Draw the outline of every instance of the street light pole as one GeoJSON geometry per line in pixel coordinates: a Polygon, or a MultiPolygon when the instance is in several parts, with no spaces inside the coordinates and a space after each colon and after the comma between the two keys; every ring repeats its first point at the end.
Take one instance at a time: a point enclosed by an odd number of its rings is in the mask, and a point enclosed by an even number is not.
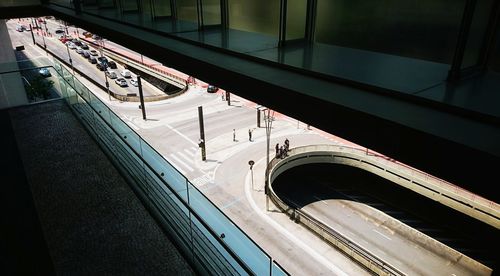
{"type": "Polygon", "coordinates": [[[74,69],[70,53],[68,44],[66,44],[67,52],[70,64],[72,69],[73,75],[75,75],[74,69]]]}
{"type": "Polygon", "coordinates": [[[45,37],[42,30],[42,38],[44,46],[44,47],[46,54],[47,55],[48,55],[47,48],[45,40],[45,37]]]}
{"type": "Polygon", "coordinates": [[[105,79],[106,91],[108,95],[109,101],[111,101],[110,91],[109,86],[108,77],[107,79],[106,69],[104,69],[103,74],[104,72],[105,79]]]}
{"type": "MultiPolygon", "coordinates": [[[[266,153],[266,176],[269,168],[269,159],[270,143],[270,139],[272,127],[272,123],[274,120],[274,111],[268,108],[268,109],[264,110],[264,119],[266,131],[266,142],[267,146],[266,153]]],[[[265,192],[266,196],[266,210],[269,210],[269,193],[267,179],[266,180],[265,192]]]]}

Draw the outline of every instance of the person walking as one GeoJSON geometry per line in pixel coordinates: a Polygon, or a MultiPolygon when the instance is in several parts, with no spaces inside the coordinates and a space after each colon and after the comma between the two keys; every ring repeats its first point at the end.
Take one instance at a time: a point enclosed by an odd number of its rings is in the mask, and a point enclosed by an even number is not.
{"type": "Polygon", "coordinates": [[[236,136],[235,129],[233,129],[233,142],[236,142],[236,136]]]}
{"type": "Polygon", "coordinates": [[[249,139],[249,141],[252,141],[252,131],[250,128],[248,131],[249,139]]]}
{"type": "Polygon", "coordinates": [[[275,157],[278,158],[279,156],[279,152],[280,146],[279,148],[279,143],[277,143],[275,147],[276,152],[275,157]]]}

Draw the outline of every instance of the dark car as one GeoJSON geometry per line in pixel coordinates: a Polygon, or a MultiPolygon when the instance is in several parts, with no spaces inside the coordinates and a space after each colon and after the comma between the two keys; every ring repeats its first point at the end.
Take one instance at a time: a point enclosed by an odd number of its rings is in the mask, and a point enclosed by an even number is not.
{"type": "Polygon", "coordinates": [[[99,69],[101,71],[107,70],[106,69],[107,67],[106,63],[101,63],[97,62],[96,66],[98,70],[99,69]]]}
{"type": "Polygon", "coordinates": [[[83,43],[82,42],[80,47],[85,50],[88,50],[89,48],[89,46],[87,44],[83,43]]]}
{"type": "Polygon", "coordinates": [[[89,52],[87,51],[83,51],[82,55],[86,58],[89,58],[90,56],[89,52]]]}
{"type": "Polygon", "coordinates": [[[75,42],[73,39],[74,46],[75,44],[77,47],[81,47],[82,46],[82,42],[78,41],[75,42]]]}
{"type": "Polygon", "coordinates": [[[115,83],[122,87],[126,87],[128,86],[127,81],[123,78],[117,78],[115,81],[115,83]]]}
{"type": "Polygon", "coordinates": [[[64,32],[64,30],[60,29],[58,29],[54,32],[57,34],[63,34],[64,32]]]}
{"type": "Polygon", "coordinates": [[[109,60],[108,65],[111,69],[117,69],[117,66],[115,62],[114,61],[110,61],[109,60]]]}
{"type": "Polygon", "coordinates": [[[213,93],[217,92],[219,88],[215,86],[211,85],[210,84],[207,88],[207,92],[209,93],[213,93]]]}
{"type": "Polygon", "coordinates": [[[91,56],[90,58],[89,56],[89,62],[92,64],[97,64],[97,59],[96,58],[91,56]]]}

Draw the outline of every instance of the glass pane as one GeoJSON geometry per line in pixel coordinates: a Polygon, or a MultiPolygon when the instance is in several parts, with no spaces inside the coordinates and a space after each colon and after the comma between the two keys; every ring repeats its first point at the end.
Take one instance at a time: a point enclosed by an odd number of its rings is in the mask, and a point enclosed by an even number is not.
{"type": "Polygon", "coordinates": [[[139,7],[137,1],[138,0],[121,0],[122,7],[122,11],[139,11],[139,7]]]}
{"type": "Polygon", "coordinates": [[[328,44],[417,58],[450,64],[452,59],[464,7],[465,0],[429,0],[411,1],[389,0],[318,0],[315,38],[317,42],[328,44]]]}
{"type": "Polygon", "coordinates": [[[307,10],[307,0],[288,0],[287,5],[287,11],[286,40],[296,39],[300,39],[305,37],[306,16],[307,10]]]}
{"type": "Polygon", "coordinates": [[[178,0],[176,1],[177,5],[177,16],[179,20],[182,20],[194,22],[198,22],[197,9],[197,7],[196,0],[178,0]]]}
{"type": "Polygon", "coordinates": [[[476,65],[479,61],[479,59],[484,42],[484,38],[488,25],[490,17],[491,9],[493,4],[493,0],[482,0],[477,2],[474,12],[473,18],[469,35],[465,50],[462,64],[462,68],[470,67],[476,65]]]}
{"type": "Polygon", "coordinates": [[[267,34],[275,36],[278,36],[279,30],[279,19],[280,1],[255,0],[251,1],[245,0],[228,0],[229,4],[229,20],[230,28],[251,32],[267,34]]]}
{"type": "Polygon", "coordinates": [[[97,0],[99,8],[102,8],[115,7],[115,0],[97,0]]]}
{"type": "Polygon", "coordinates": [[[206,25],[216,25],[221,24],[221,19],[220,0],[204,0],[202,1],[203,7],[203,24],[206,25]]]}
{"type": "Polygon", "coordinates": [[[492,70],[497,71],[495,72],[500,72],[500,28],[497,28],[497,31],[495,40],[496,44],[494,48],[491,56],[490,59],[492,61],[490,66],[492,70]]]}
{"type": "Polygon", "coordinates": [[[127,126],[117,115],[112,112],[110,112],[111,122],[111,124],[113,128],[121,137],[135,152],[135,153],[140,155],[141,151],[141,146],[140,137],[127,126]]]}
{"type": "Polygon", "coordinates": [[[111,125],[110,111],[106,105],[99,100],[96,96],[91,93],[90,94],[90,102],[94,110],[98,113],[97,115],[109,124],[111,125]]]}
{"type": "Polygon", "coordinates": [[[285,276],[290,275],[286,273],[277,263],[273,261],[272,268],[272,276],[285,276]]]}
{"type": "Polygon", "coordinates": [[[257,275],[270,275],[269,266],[270,258],[252,241],[224,215],[190,183],[189,195],[190,199],[190,205],[196,213],[200,215],[204,220],[216,233],[220,234],[224,233],[224,241],[252,270],[257,275]]]}
{"type": "MultiPolygon", "coordinates": [[[[144,142],[142,144],[142,156],[147,163],[156,171],[171,188],[175,191],[187,202],[186,180],[184,176],[179,172],[150,146],[144,142]]],[[[170,192],[167,187],[163,187],[167,193],[171,193],[170,192]]]]}
{"type": "Polygon", "coordinates": [[[170,1],[164,0],[152,0],[153,6],[153,10],[154,16],[158,17],[171,16],[171,10],[170,1]]]}

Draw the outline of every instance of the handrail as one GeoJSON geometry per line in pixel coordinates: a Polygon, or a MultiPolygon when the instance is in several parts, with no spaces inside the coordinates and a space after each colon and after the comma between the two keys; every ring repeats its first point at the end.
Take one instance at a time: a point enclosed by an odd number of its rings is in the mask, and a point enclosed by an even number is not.
{"type": "MultiPolygon", "coordinates": [[[[339,243],[345,244],[350,249],[347,251],[337,244],[333,243],[336,246],[352,257],[352,252],[356,253],[357,257],[361,257],[369,262],[369,265],[376,265],[380,270],[396,275],[401,275],[401,272],[369,252],[365,250],[357,244],[348,240],[339,233],[316,219],[305,211],[296,209],[289,206],[275,194],[272,186],[272,182],[276,176],[275,172],[281,173],[280,168],[297,160],[309,157],[315,157],[319,152],[323,157],[326,151],[331,158],[340,157],[351,159],[355,162],[370,165],[408,181],[413,184],[417,185],[443,195],[446,196],[444,192],[437,192],[443,187],[432,187],[437,190],[423,186],[412,179],[413,175],[409,177],[396,171],[396,168],[392,167],[380,168],[377,164],[377,160],[368,160],[379,157],[367,154],[367,151],[360,148],[356,148],[347,146],[327,145],[313,145],[311,146],[304,146],[291,149],[289,157],[282,159],[273,158],[266,169],[265,181],[267,196],[270,196],[272,201],[284,212],[290,215],[291,218],[301,222],[307,227],[313,230],[318,228],[323,233],[327,233],[339,243]],[[306,224],[311,223],[314,227],[306,224]],[[299,220],[302,218],[306,219],[303,221],[299,220]]],[[[456,199],[450,198],[464,205],[487,214],[488,213],[456,199]]],[[[391,162],[395,167],[401,164],[391,162]]],[[[491,216],[499,220],[494,214],[489,214],[491,216]]]]}
{"type": "MultiPolygon", "coordinates": [[[[224,241],[208,224],[198,213],[193,210],[189,203],[184,200],[163,178],[134,148],[130,146],[130,148],[135,154],[156,176],[189,211],[209,232],[213,237],[235,260],[246,272],[252,275],[255,274],[247,265],[224,241]]],[[[186,183],[190,183],[192,188],[196,189],[200,195],[204,197],[209,203],[213,205],[227,221],[233,225],[254,245],[271,261],[272,259],[268,253],[266,252],[236,224],[209,199],[181,173],[180,173],[178,169],[173,166],[171,166],[177,173],[183,177],[186,183]]],[[[126,144],[128,144],[121,136],[102,116],[91,103],[87,103],[89,106],[116,135],[126,144]]],[[[157,152],[155,148],[150,145],[145,140],[141,139],[154,153],[162,158],[166,163],[171,164],[166,160],[164,159],[162,155],[157,152]]],[[[76,91],[79,91],[72,84],[68,82],[62,77],[66,83],[76,91]]],[[[99,99],[95,97],[101,104],[105,106],[109,111],[115,113],[99,99]]],[[[123,124],[128,126],[120,117],[115,114],[115,115],[123,124]]],[[[140,137],[132,128],[127,129],[132,132],[139,137],[140,137]]],[[[78,93],[85,102],[88,101],[79,93],[78,93]]],[[[284,269],[282,270],[288,274],[284,269]]]]}

